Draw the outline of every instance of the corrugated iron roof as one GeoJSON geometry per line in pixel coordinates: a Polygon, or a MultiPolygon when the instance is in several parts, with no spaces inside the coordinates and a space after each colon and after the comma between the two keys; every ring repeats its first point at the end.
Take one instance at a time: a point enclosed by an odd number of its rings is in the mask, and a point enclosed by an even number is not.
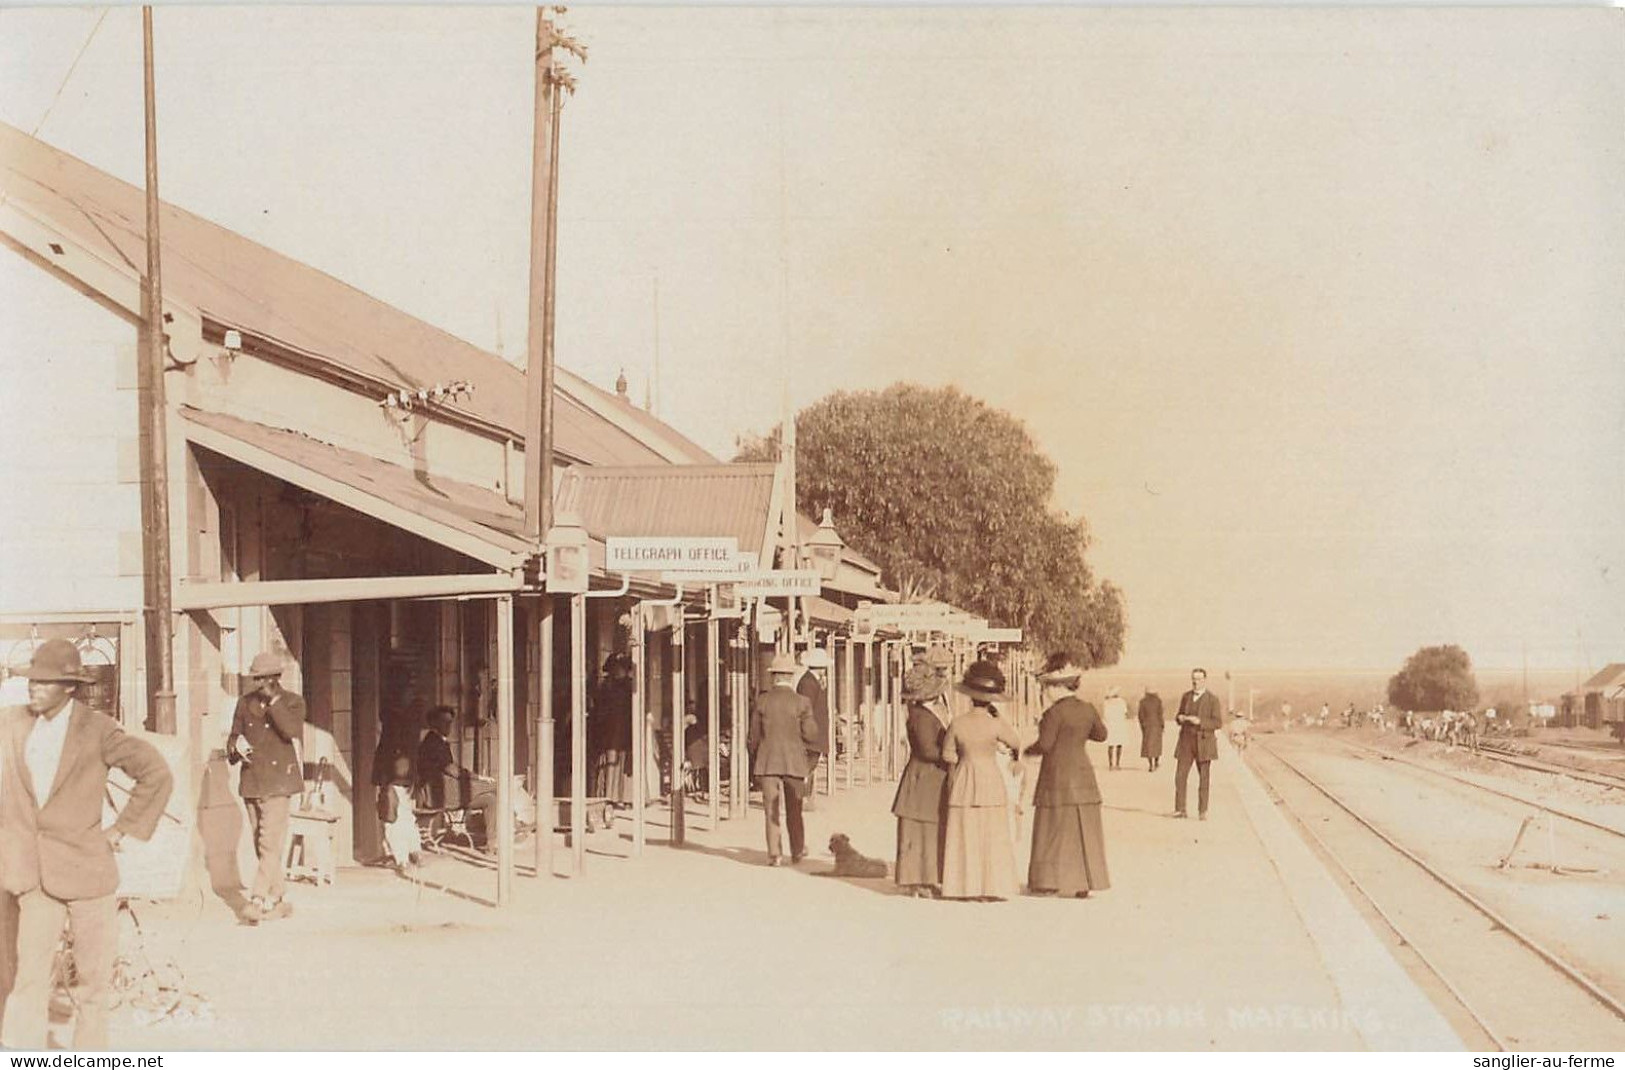
{"type": "Polygon", "coordinates": [[[776,465],[768,464],[714,464],[710,465],[610,467],[572,467],[563,476],[555,499],[558,512],[574,512],[592,537],[629,536],[736,536],[741,552],[761,553],[775,504],[776,465]]]}
{"type": "Polygon", "coordinates": [[[1605,690],[1617,684],[1625,684],[1625,663],[1611,663],[1588,680],[1580,689],[1584,692],[1605,690]]]}
{"type": "MultiPolygon", "coordinates": [[[[395,387],[423,388],[458,378],[474,384],[472,396],[448,406],[500,427],[522,440],[525,410],[524,375],[518,367],[324,273],[166,202],[162,209],[163,274],[166,297],[195,308],[216,323],[277,344],[305,356],[395,387]]],[[[0,196],[98,257],[139,275],[145,264],[145,210],[142,190],[0,122],[0,196]]],[[[557,452],[590,464],[638,465],[668,459],[633,433],[595,412],[577,396],[590,386],[566,372],[559,376],[554,437],[557,452]]],[[[659,425],[665,437],[688,442],[646,413],[634,419],[659,425]]]]}

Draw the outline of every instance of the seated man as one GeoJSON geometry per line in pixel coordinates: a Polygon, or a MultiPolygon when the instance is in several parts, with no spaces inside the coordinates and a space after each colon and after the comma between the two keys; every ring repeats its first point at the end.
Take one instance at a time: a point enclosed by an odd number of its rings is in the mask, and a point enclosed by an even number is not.
{"type": "Polygon", "coordinates": [[[468,809],[470,817],[469,828],[473,831],[473,816],[478,815],[481,840],[487,839],[493,830],[496,796],[495,783],[477,776],[457,763],[448,740],[457,714],[450,706],[435,706],[427,715],[428,729],[419,744],[417,752],[417,796],[422,806],[431,809],[468,809]]]}

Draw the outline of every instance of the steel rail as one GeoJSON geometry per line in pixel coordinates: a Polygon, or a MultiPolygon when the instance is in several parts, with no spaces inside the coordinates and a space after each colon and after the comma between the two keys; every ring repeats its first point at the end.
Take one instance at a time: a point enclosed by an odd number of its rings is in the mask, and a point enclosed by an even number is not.
{"type": "Polygon", "coordinates": [[[1578,986],[1621,1019],[1625,1021],[1625,1004],[1589,979],[1575,967],[1417,855],[1394,839],[1317,781],[1273,749],[1265,746],[1273,757],[1399,853],[1406,857],[1434,879],[1464,900],[1578,986]]]}
{"type": "Polygon", "coordinates": [[[1367,753],[1474,787],[1484,791],[1555,815],[1580,824],[1620,837],[1625,839],[1625,830],[1606,824],[1508,792],[1479,783],[1455,773],[1440,769],[1412,759],[1393,754],[1360,743],[1338,739],[1338,743],[1350,749],[1367,753]]]}
{"type": "MultiPolygon", "coordinates": [[[[1288,806],[1267,776],[1260,776],[1262,784],[1307,836],[1336,867],[1346,880],[1352,885],[1402,942],[1438,980],[1499,1050],[1504,1052],[1511,1050],[1502,1036],[1491,1027],[1484,1017],[1425,953],[1416,942],[1381,905],[1367,887],[1349,869],[1306,820],[1288,806]]],[[[1277,761],[1283,761],[1267,746],[1262,749],[1277,761]]],[[[1256,759],[1244,759],[1251,768],[1258,772],[1256,759]]]]}
{"type": "Polygon", "coordinates": [[[1581,770],[1555,763],[1543,762],[1509,754],[1481,744],[1479,754],[1496,761],[1530,770],[1565,776],[1584,782],[1613,789],[1625,790],[1625,777],[1615,777],[1611,775],[1581,770]]]}

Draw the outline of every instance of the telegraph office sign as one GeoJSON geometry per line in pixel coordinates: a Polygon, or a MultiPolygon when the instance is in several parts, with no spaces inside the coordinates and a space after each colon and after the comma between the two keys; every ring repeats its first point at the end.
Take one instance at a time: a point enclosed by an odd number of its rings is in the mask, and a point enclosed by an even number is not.
{"type": "Polygon", "coordinates": [[[738,540],[734,537],[612,537],[606,538],[606,572],[634,572],[735,573],[738,568],[738,540]]]}

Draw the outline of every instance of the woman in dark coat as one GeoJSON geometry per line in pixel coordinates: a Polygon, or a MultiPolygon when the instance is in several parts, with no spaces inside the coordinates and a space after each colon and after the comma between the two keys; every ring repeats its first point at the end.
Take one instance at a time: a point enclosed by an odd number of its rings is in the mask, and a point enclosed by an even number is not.
{"type": "Polygon", "coordinates": [[[607,657],[603,667],[603,677],[592,695],[588,738],[595,750],[592,779],[592,795],[608,799],[613,805],[629,805],[631,801],[626,779],[628,773],[631,742],[632,670],[631,656],[618,651],[607,657]]]}
{"type": "Polygon", "coordinates": [[[910,895],[921,897],[941,894],[941,827],[947,771],[942,759],[942,744],[949,722],[945,704],[938,701],[944,691],[941,679],[931,666],[917,663],[905,677],[902,696],[907,705],[907,735],[911,754],[901,777],[891,812],[898,818],[895,882],[910,895]]]}
{"type": "Polygon", "coordinates": [[[1164,713],[1162,701],[1152,688],[1148,686],[1138,706],[1138,718],[1142,733],[1141,757],[1148,761],[1148,771],[1155,771],[1160,763],[1160,757],[1163,751],[1164,713]]]}
{"type": "Polygon", "coordinates": [[[1100,812],[1102,797],[1086,750],[1088,741],[1106,741],[1108,729],[1097,709],[1075,695],[1083,671],[1064,654],[1052,654],[1039,676],[1048,706],[1040,721],[1038,740],[1026,752],[1044,755],[1035,791],[1033,840],[1028,879],[1029,891],[1038,894],[1057,893],[1086,899],[1091,891],[1109,887],[1100,812]]]}

